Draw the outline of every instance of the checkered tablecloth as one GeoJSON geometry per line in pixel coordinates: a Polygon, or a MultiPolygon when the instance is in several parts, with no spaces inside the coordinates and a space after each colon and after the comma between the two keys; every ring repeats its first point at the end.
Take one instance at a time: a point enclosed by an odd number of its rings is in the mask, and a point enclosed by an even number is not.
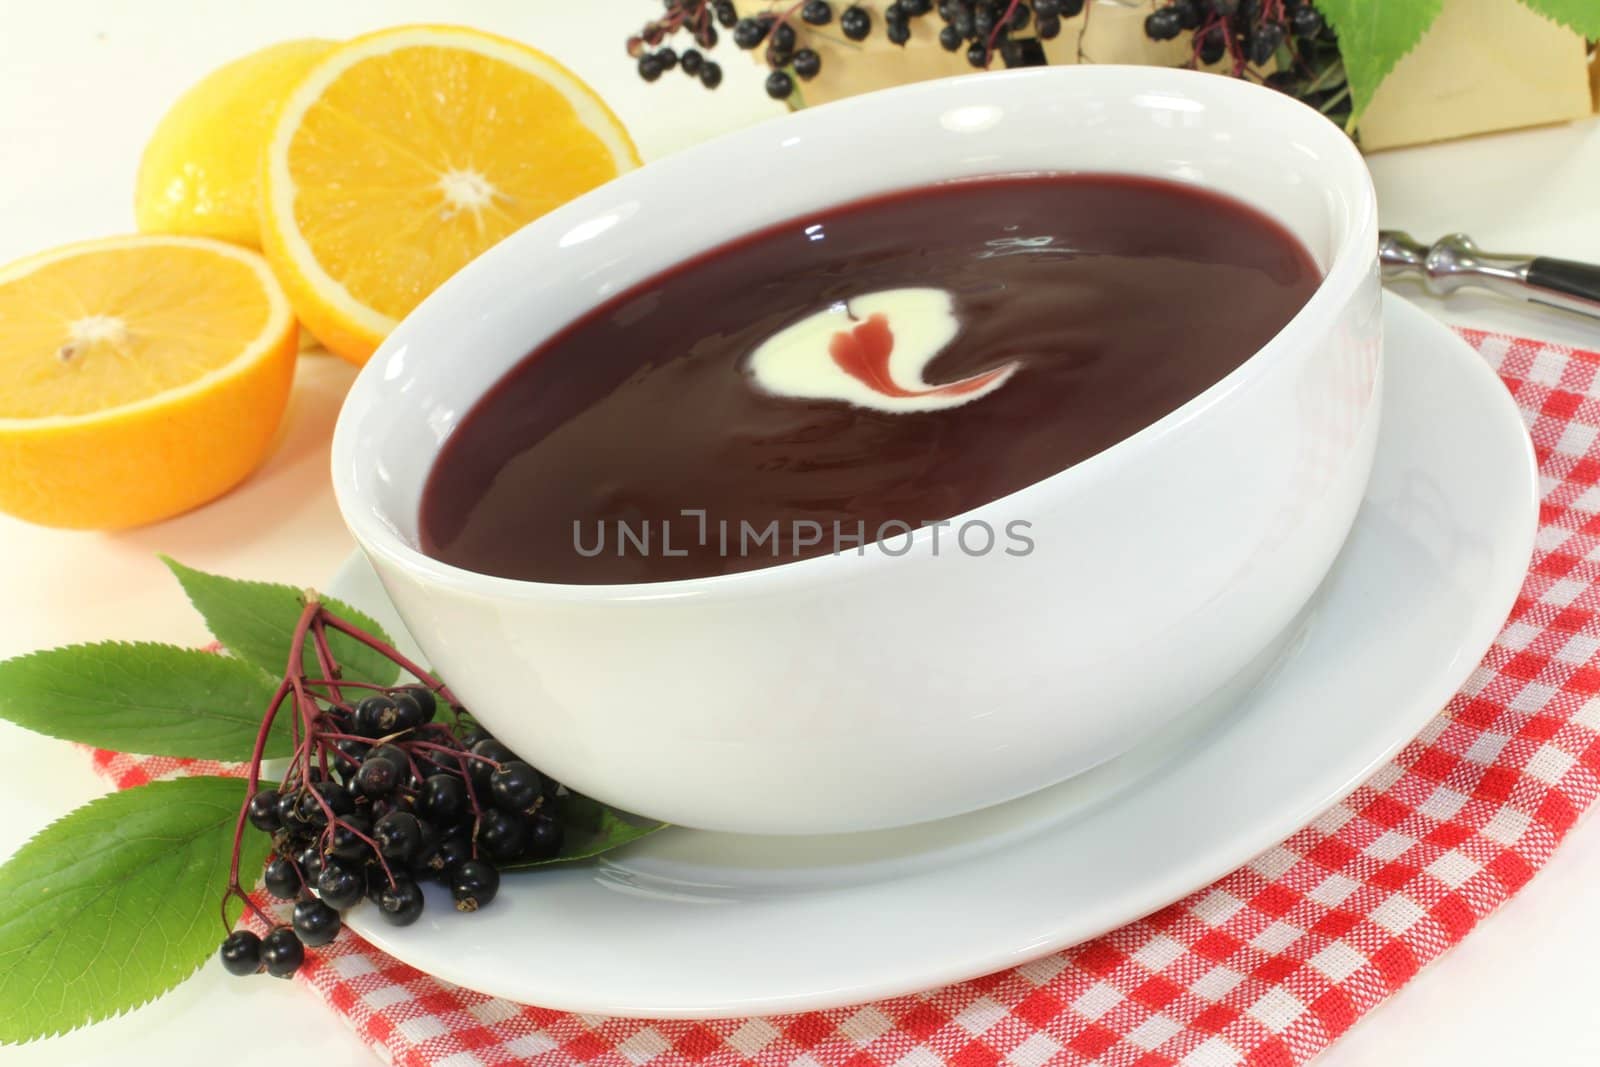
{"type": "MultiPolygon", "coordinates": [[[[311,955],[296,981],[353,1027],[386,1061],[411,1067],[470,1067],[511,1064],[614,1067],[757,1064],[767,1067],[905,1067],[1072,1064],[1278,1067],[1306,1062],[1453,944],[1536,874],[1600,790],[1600,585],[1600,354],[1471,332],[1463,334],[1500,373],[1521,409],[1538,451],[1543,503],[1534,562],[1510,619],[1482,663],[1438,718],[1388,765],[1310,826],[1212,886],[1101,938],[1005,972],[922,993],[856,1007],[791,1016],[707,1022],[605,1019],[513,1004],[446,985],[383,954],[349,933],[311,955]]],[[[186,771],[217,772],[218,766],[97,753],[97,766],[120,787],[186,771]]]]}

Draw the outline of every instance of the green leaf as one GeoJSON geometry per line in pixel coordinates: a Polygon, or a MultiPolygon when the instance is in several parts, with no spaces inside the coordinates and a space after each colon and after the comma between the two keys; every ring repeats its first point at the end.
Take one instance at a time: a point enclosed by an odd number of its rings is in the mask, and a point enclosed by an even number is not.
{"type": "MultiPolygon", "coordinates": [[[[108,642],[47,650],[0,662],[0,717],[49,736],[103,748],[154,755],[242,761],[249,758],[264,713],[277,684],[263,672],[239,659],[165,644],[108,642]]],[[[265,751],[270,758],[290,754],[288,717],[281,714],[265,751]]]]}
{"type": "Polygon", "coordinates": [[[1600,4],[1593,0],[1521,0],[1525,5],[1534,11],[1592,40],[1600,38],[1600,4]]]}
{"type": "Polygon", "coordinates": [[[1439,14],[1443,0],[1316,0],[1317,7],[1338,32],[1340,51],[1352,95],[1352,119],[1356,121],[1370,103],[1377,88],[1402,57],[1412,50],[1439,14]]]}
{"type": "MultiPolygon", "coordinates": [[[[247,787],[241,778],[193,777],[141,786],[97,799],[48,826],[0,868],[0,1043],[17,1043],[62,1032],[129,1010],[160,995],[194,972],[217,948],[224,934],[216,905],[227,882],[234,824],[247,787]]],[[[240,870],[257,871],[271,843],[266,834],[248,833],[240,870]]]]}
{"type": "MultiPolygon", "coordinates": [[[[291,636],[304,606],[304,591],[286,585],[228,578],[201,572],[163,556],[215,638],[240,658],[258,666],[276,678],[281,678],[287,666],[291,636]]],[[[389,659],[343,634],[329,632],[329,644],[345,679],[383,685],[394,683],[400,671],[389,659]]],[[[328,610],[377,638],[390,643],[377,621],[334,598],[322,597],[328,610]]],[[[303,653],[305,669],[313,678],[322,676],[309,640],[303,653]]]]}
{"type": "Polygon", "coordinates": [[[558,799],[556,813],[565,827],[563,846],[559,855],[549,860],[516,862],[506,865],[505,869],[516,870],[550,866],[590,859],[621,847],[666,827],[666,823],[652,821],[628,814],[581,795],[567,794],[558,799]]]}

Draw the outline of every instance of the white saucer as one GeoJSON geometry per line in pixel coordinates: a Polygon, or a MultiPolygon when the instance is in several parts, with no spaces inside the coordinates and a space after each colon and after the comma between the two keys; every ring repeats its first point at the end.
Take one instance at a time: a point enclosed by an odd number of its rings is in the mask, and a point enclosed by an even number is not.
{"type": "MultiPolygon", "coordinates": [[[[1112,929],[1206,885],[1294,832],[1357,784],[1422,729],[1467,677],[1498,632],[1522,583],[1537,524],[1536,464],[1519,413],[1499,380],[1461,339],[1411,305],[1385,297],[1387,394],[1373,479],[1349,541],[1313,603],[1255,669],[1150,744],[1068,783],[987,811],[910,829],[834,837],[762,838],[670,829],[592,865],[508,876],[494,905],[472,916],[455,913],[442,889],[430,886],[425,917],[408,929],[389,928],[365,905],[349,914],[351,928],[391,955],[453,983],[517,1001],[586,1013],[654,1017],[714,1017],[780,1013],[844,1005],[932,987],[1024,962],[1112,929]]],[[[354,556],[327,589],[402,631],[365,561],[354,556]]],[[[1161,649],[1151,648],[1151,669],[1160,670],[1161,649]]]]}

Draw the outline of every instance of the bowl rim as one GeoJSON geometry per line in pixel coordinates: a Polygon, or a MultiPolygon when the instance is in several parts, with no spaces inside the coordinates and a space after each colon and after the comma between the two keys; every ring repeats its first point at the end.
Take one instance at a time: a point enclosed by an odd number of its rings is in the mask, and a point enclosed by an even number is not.
{"type": "MultiPolygon", "coordinates": [[[[523,227],[483,254],[430,295],[385,339],[354,380],[336,419],[330,458],[336,506],[359,546],[382,568],[380,560],[401,569],[426,585],[482,597],[528,602],[563,601],[596,603],[758,595],[799,586],[816,586],[859,577],[862,567],[914,563],[934,534],[928,526],[912,530],[905,551],[895,555],[872,551],[831,553],[724,574],[653,582],[580,584],[535,581],[484,574],[441,561],[408,544],[348,476],[355,458],[352,397],[381,388],[379,369],[386,354],[407,343],[405,323],[417,317],[447,314],[456,295],[478,285],[478,276],[513,255],[519,236],[596,195],[650,182],[653,169],[649,163],[610,181],[523,227]]],[[[984,82],[1000,93],[1023,90],[1012,83],[1061,78],[1116,80],[1133,72],[1146,81],[1133,92],[1179,92],[1201,87],[1211,101],[1233,95],[1243,107],[1273,109],[1326,139],[1343,174],[1329,167],[1329,185],[1347,190],[1354,210],[1344,232],[1339,234],[1322,281],[1282,329],[1220,380],[1152,423],[1062,471],[942,521],[950,525],[994,519],[995,514],[1025,498],[1070,492],[1081,483],[1112,476],[1159,440],[1243,390],[1281,358],[1310,320],[1346,303],[1370,272],[1376,249],[1365,248],[1364,234],[1376,241],[1377,205],[1371,177],[1360,151],[1338,126],[1307,105],[1266,87],[1206,72],[1128,64],[1041,66],[983,74],[984,82]]],[[[963,93],[971,92],[973,75],[960,75],[909,84],[838,100],[716,136],[662,158],[677,164],[742,141],[774,142],[798,127],[845,121],[900,101],[944,96],[959,82],[963,93]]],[[[587,312],[587,307],[572,312],[567,323],[587,312]]],[[[1112,170],[1086,170],[1081,173],[1119,173],[1112,170]]],[[[1213,193],[1231,194],[1200,182],[1213,193]]],[[[1000,167],[994,176],[1017,172],[1000,167]]],[[[785,217],[780,211],[769,222],[778,223],[785,217]]],[[[685,254],[703,254],[715,244],[685,254]]],[[[866,542],[867,550],[886,538],[866,542]]]]}

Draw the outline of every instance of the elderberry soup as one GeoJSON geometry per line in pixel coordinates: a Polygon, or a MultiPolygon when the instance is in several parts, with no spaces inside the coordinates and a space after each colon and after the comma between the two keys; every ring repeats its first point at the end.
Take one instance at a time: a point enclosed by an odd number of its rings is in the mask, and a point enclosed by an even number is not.
{"type": "MultiPolygon", "coordinates": [[[[420,545],[431,557],[484,574],[562,584],[641,583],[725,574],[843,550],[955,516],[1058,473],[1144,428],[1220,380],[1281,330],[1317,287],[1321,274],[1305,248],[1277,223],[1242,203],[1181,184],[1112,174],[973,179],[909,190],[822,210],[754,233],[690,259],[597,307],[533,350],[469,411],[445,442],[426,483],[420,515],[420,545]]],[[[1001,528],[995,550],[1027,551],[1026,533],[1001,528]]]]}

